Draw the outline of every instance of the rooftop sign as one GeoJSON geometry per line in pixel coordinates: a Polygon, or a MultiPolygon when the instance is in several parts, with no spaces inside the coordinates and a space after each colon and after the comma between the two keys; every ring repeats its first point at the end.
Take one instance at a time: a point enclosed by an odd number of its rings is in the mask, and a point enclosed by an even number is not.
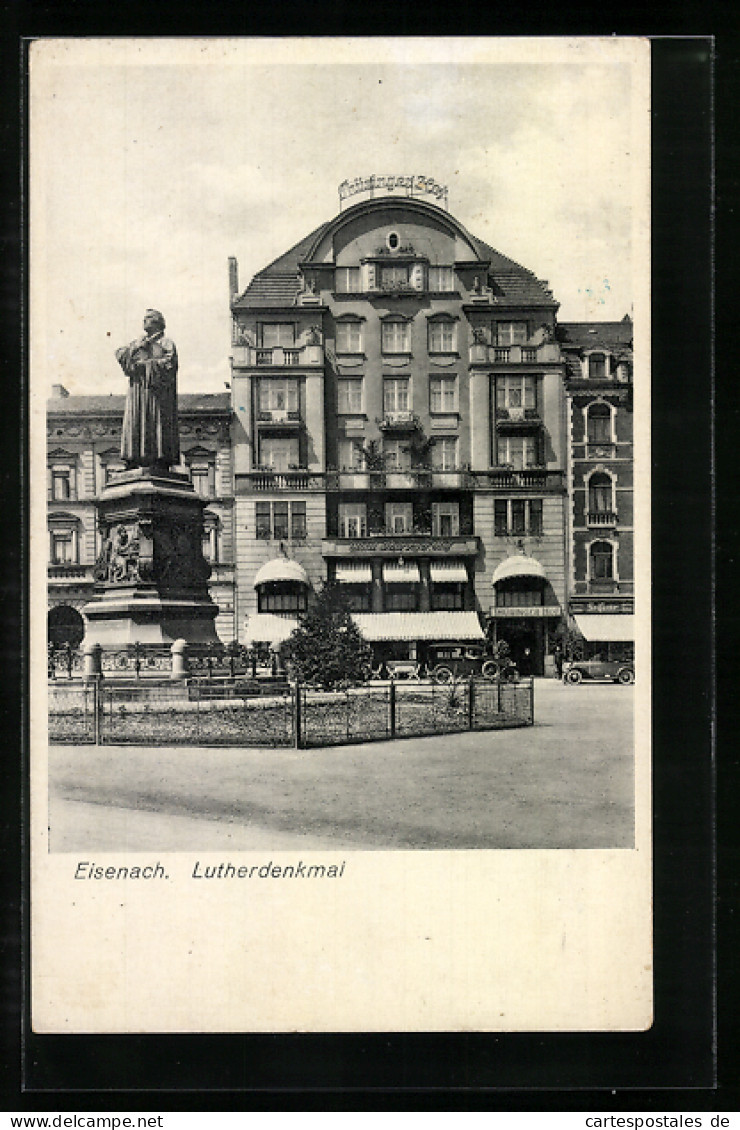
{"type": "Polygon", "coordinates": [[[437,183],[433,178],[420,175],[377,175],[373,174],[367,177],[359,177],[343,181],[338,188],[340,207],[345,199],[356,194],[368,192],[372,199],[376,194],[381,196],[393,195],[415,196],[420,195],[433,196],[447,207],[448,199],[448,188],[437,183]]]}

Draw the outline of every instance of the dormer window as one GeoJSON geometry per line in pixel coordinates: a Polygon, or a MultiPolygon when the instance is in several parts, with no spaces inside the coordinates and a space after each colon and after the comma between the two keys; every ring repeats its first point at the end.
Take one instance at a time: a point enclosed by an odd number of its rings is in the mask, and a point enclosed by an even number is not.
{"type": "Polygon", "coordinates": [[[526,322],[499,322],[496,327],[496,345],[503,346],[522,344],[528,340],[528,327],[526,322]]]}
{"type": "Polygon", "coordinates": [[[606,356],[603,352],[589,353],[588,360],[588,376],[590,380],[602,380],[606,378],[606,356]]]}
{"type": "Polygon", "coordinates": [[[428,287],[431,292],[449,292],[455,290],[455,285],[454,272],[452,266],[430,266],[428,269],[428,287]]]}

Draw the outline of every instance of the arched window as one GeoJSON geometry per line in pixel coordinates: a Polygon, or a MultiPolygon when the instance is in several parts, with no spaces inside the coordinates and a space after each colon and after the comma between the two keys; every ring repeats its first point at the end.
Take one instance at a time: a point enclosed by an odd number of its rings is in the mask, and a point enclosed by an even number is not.
{"type": "Polygon", "coordinates": [[[614,577],[613,547],[611,543],[604,541],[596,541],[591,544],[589,552],[590,558],[590,576],[592,581],[612,581],[614,577]]]}
{"type": "Polygon", "coordinates": [[[607,403],[599,402],[589,406],[588,411],[587,434],[589,443],[594,444],[612,443],[611,418],[611,410],[607,403]]]}
{"type": "Polygon", "coordinates": [[[613,512],[613,485],[611,477],[607,474],[602,472],[596,472],[589,479],[589,513],[595,515],[606,514],[613,512]]]}

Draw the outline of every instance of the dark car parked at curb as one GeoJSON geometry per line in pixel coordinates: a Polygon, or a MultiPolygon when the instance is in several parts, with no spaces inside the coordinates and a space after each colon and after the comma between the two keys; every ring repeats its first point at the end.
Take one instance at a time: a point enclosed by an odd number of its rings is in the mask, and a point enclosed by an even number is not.
{"type": "Polygon", "coordinates": [[[443,685],[451,682],[455,679],[480,676],[489,680],[515,681],[518,677],[517,667],[509,658],[496,658],[489,649],[480,646],[462,645],[454,646],[445,644],[433,646],[428,649],[427,666],[429,673],[436,683],[443,685]]]}
{"type": "Polygon", "coordinates": [[[573,684],[578,684],[585,680],[595,680],[615,682],[624,685],[629,685],[635,682],[635,674],[634,663],[630,661],[607,660],[598,658],[583,660],[573,660],[565,664],[563,678],[566,683],[573,684]]]}

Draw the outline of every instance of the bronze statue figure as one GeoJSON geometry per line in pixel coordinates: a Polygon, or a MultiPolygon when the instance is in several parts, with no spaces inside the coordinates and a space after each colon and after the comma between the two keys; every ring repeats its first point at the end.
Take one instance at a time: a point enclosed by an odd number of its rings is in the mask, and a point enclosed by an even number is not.
{"type": "Polygon", "coordinates": [[[141,467],[152,468],[162,471],[180,462],[177,414],[177,378],[178,360],[174,343],[164,336],[165,320],[160,312],[148,308],[144,318],[144,335],[116,351],[116,358],[129,379],[122,430],[121,456],[128,468],[141,467]]]}

